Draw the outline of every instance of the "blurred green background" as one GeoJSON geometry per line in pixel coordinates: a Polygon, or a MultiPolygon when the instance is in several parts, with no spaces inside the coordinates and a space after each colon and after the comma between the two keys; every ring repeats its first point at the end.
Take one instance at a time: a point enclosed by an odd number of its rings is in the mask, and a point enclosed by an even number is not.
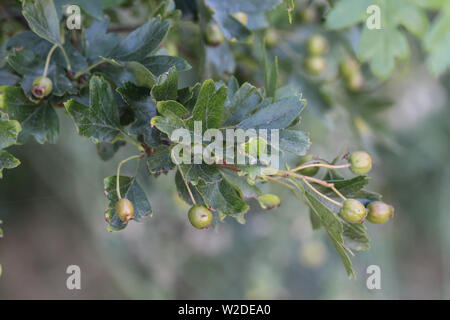
{"type": "MultiPolygon", "coordinates": [[[[345,107],[317,112],[319,108],[312,98],[302,120],[303,128],[311,133],[313,145],[310,153],[330,160],[340,152],[363,148],[372,151],[375,161],[370,189],[383,194],[385,201],[395,206],[396,214],[393,220],[382,226],[368,225],[373,248],[352,258],[357,274],[357,280],[349,280],[341,263],[324,230],[313,232],[310,224],[308,210],[286,191],[273,185],[270,191],[281,196],[283,203],[278,210],[262,211],[254,201],[244,226],[229,218],[212,230],[200,231],[193,229],[187,219],[188,207],[177,198],[172,174],[155,178],[142,169],[140,180],[152,204],[154,216],[141,224],[133,223],[122,233],[108,233],[102,216],[108,200],[102,196],[103,178],[114,173],[118,162],[133,152],[130,147],[122,148],[112,160],[104,162],[98,158],[95,145],[79,138],[72,123],[62,109],[58,110],[61,123],[61,135],[57,145],[28,144],[26,148],[17,146],[10,150],[23,162],[19,168],[6,172],[0,183],[0,218],[3,222],[4,238],[0,240],[0,262],[4,270],[0,280],[0,299],[82,299],[136,299],[434,299],[450,298],[450,132],[450,78],[436,79],[429,75],[421,56],[416,54],[401,72],[377,89],[394,102],[392,106],[378,113],[375,118],[384,126],[356,133],[350,124],[354,120],[345,107]],[[66,285],[66,267],[77,264],[81,268],[82,290],[67,290],[66,285]],[[368,265],[378,265],[381,269],[381,290],[369,290],[366,286],[368,265]],[[388,136],[383,143],[372,142],[384,134],[388,136]]],[[[286,65],[282,72],[283,81],[296,84],[300,81],[295,69],[286,65]]],[[[182,83],[194,83],[198,77],[196,70],[183,76],[182,83]]],[[[239,64],[241,79],[258,81],[257,72],[247,76],[239,64]]],[[[358,108],[358,101],[349,99],[347,107],[358,108]]],[[[133,173],[135,169],[131,163],[123,170],[133,173]]]]}

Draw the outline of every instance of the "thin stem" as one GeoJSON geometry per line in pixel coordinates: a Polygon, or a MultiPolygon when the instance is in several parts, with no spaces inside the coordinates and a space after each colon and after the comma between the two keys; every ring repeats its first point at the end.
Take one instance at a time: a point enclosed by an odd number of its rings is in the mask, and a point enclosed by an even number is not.
{"type": "Polygon", "coordinates": [[[61,50],[66,61],[68,71],[69,71],[73,70],[71,69],[71,65],[70,60],[63,46],[61,45],[59,45],[59,47],[61,50]]]}
{"type": "Polygon", "coordinates": [[[74,78],[77,79],[84,74],[88,72],[98,66],[106,62],[107,61],[102,60],[93,64],[87,68],[75,74],[74,78]]]}
{"type": "Polygon", "coordinates": [[[334,185],[334,184],[312,177],[307,176],[303,176],[304,179],[309,180],[316,183],[331,189],[341,198],[344,200],[348,200],[347,199],[343,194],[338,191],[334,185]]]}
{"type": "Polygon", "coordinates": [[[293,172],[295,172],[306,168],[315,167],[322,167],[330,169],[334,169],[347,168],[351,166],[350,164],[336,165],[332,165],[324,163],[313,163],[311,164],[303,165],[295,168],[291,170],[288,171],[293,172]]]}
{"type": "Polygon", "coordinates": [[[123,164],[134,159],[138,159],[142,158],[142,157],[141,153],[140,155],[135,155],[121,161],[118,166],[117,168],[116,183],[116,192],[119,200],[122,199],[120,192],[120,184],[119,180],[120,176],[120,171],[123,164]]]}
{"type": "Polygon", "coordinates": [[[52,49],[50,49],[46,59],[45,66],[43,72],[43,77],[46,77],[48,72],[49,67],[51,58],[53,54],[53,53],[58,46],[59,45],[55,45],[50,48],[52,49]]]}
{"type": "Polygon", "coordinates": [[[187,181],[186,180],[183,172],[180,166],[178,166],[178,169],[184,182],[189,194],[192,201],[193,205],[196,205],[196,202],[191,190],[189,186],[187,181]]]}
{"type": "Polygon", "coordinates": [[[325,195],[320,192],[315,188],[303,177],[302,178],[303,182],[312,190],[317,194],[325,199],[339,207],[342,207],[342,204],[332,199],[325,195]]]}

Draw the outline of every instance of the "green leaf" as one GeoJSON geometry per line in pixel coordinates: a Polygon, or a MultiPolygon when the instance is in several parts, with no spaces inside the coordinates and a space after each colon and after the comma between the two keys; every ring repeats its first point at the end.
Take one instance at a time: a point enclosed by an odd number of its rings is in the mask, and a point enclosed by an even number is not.
{"type": "Polygon", "coordinates": [[[166,114],[168,111],[172,113],[181,118],[183,118],[189,114],[189,112],[183,105],[176,101],[170,100],[166,101],[161,101],[157,103],[157,108],[160,114],[166,114]]]}
{"type": "Polygon", "coordinates": [[[258,111],[248,118],[239,123],[237,127],[244,129],[254,128],[255,129],[284,129],[293,123],[299,116],[305,105],[305,101],[300,99],[297,97],[291,97],[289,98],[281,99],[258,111]]]}
{"type": "Polygon", "coordinates": [[[282,129],[279,133],[279,148],[284,151],[300,156],[305,155],[309,149],[311,142],[309,136],[303,132],[299,130],[294,130],[282,129]]]}
{"type": "Polygon", "coordinates": [[[303,188],[303,194],[306,199],[311,211],[320,221],[320,223],[326,230],[346,269],[348,275],[351,276],[356,277],[355,273],[352,266],[352,263],[347,253],[347,249],[344,243],[343,236],[343,226],[342,224],[335,214],[313,195],[303,188]]]}
{"type": "Polygon", "coordinates": [[[234,186],[234,187],[240,194],[241,198],[247,199],[250,198],[256,198],[263,193],[261,190],[258,186],[249,184],[247,180],[247,179],[244,178],[234,174],[230,173],[225,170],[220,170],[221,173],[224,179],[229,183],[234,186]]]}
{"type": "MultiPolygon", "coordinates": [[[[353,178],[344,180],[327,180],[328,183],[334,184],[335,188],[339,190],[344,196],[348,197],[352,197],[370,183],[370,178],[366,176],[358,176],[353,178]]],[[[325,194],[333,194],[333,191],[328,188],[323,188],[325,189],[320,189],[321,193],[323,190],[325,194]]]]}
{"type": "Polygon", "coordinates": [[[429,56],[427,60],[427,63],[433,74],[440,75],[450,68],[450,6],[447,1],[447,5],[445,8],[434,21],[432,26],[428,31],[424,39],[424,43],[425,49],[429,52],[429,56]]]}
{"type": "Polygon", "coordinates": [[[90,106],[86,106],[72,99],[64,104],[67,111],[73,119],[81,136],[94,139],[96,141],[113,142],[121,132],[119,113],[115,99],[110,85],[105,79],[95,76],[91,78],[89,86],[90,106]]]}
{"type": "Polygon", "coordinates": [[[217,22],[221,29],[224,36],[229,40],[235,39],[239,41],[246,41],[251,34],[251,31],[245,26],[230,14],[222,11],[215,12],[214,18],[217,22]]]}
{"type": "Polygon", "coordinates": [[[4,150],[0,150],[0,179],[3,178],[3,172],[2,174],[3,169],[11,169],[16,167],[20,165],[20,161],[12,155],[6,151],[4,150]]]}
{"type": "Polygon", "coordinates": [[[169,69],[168,73],[165,73],[158,78],[158,84],[154,86],[151,93],[155,100],[160,101],[173,100],[177,100],[178,94],[178,74],[176,69],[177,68],[173,67],[169,69]]]}
{"type": "Polygon", "coordinates": [[[377,30],[370,30],[365,28],[361,35],[358,50],[358,55],[361,61],[368,61],[370,65],[371,70],[379,79],[384,80],[388,78],[393,72],[395,68],[395,62],[396,58],[404,59],[409,57],[410,51],[407,39],[402,32],[394,28],[388,28],[377,30]]]}
{"type": "Polygon", "coordinates": [[[103,142],[98,143],[96,147],[97,147],[97,152],[99,156],[103,161],[107,161],[113,158],[114,156],[120,148],[121,147],[125,145],[124,141],[119,140],[113,143],[103,142]]]}
{"type": "MultiPolygon", "coordinates": [[[[152,209],[150,204],[144,191],[138,183],[135,177],[120,176],[119,181],[120,191],[122,198],[125,198],[132,202],[134,209],[134,216],[133,220],[139,222],[143,221],[144,218],[152,215],[152,209]]],[[[116,192],[116,176],[111,176],[104,179],[104,186],[105,194],[110,202],[105,212],[105,217],[109,224],[108,229],[110,231],[118,231],[124,229],[127,224],[120,220],[115,209],[115,206],[119,199],[116,192]]]]}
{"type": "Polygon", "coordinates": [[[183,120],[171,112],[166,110],[166,114],[163,116],[156,116],[151,119],[151,126],[155,126],[158,130],[164,133],[171,138],[172,132],[180,128],[184,128],[185,126],[183,120]]]}
{"type": "Polygon", "coordinates": [[[46,100],[37,104],[30,101],[23,93],[22,89],[18,87],[2,87],[4,103],[4,109],[9,115],[12,120],[17,120],[23,127],[18,139],[20,143],[27,141],[30,136],[33,136],[37,142],[42,144],[46,142],[52,143],[56,143],[59,131],[59,122],[57,114],[51,105],[46,100]]]}
{"type": "Polygon", "coordinates": [[[164,73],[168,71],[170,68],[175,67],[178,72],[185,71],[192,69],[188,62],[183,59],[178,57],[170,56],[159,55],[155,56],[148,57],[142,60],[142,64],[152,72],[155,76],[159,76],[164,73]]]}
{"type": "Polygon", "coordinates": [[[181,164],[180,167],[184,175],[185,179],[193,185],[198,185],[201,180],[205,184],[217,183],[222,180],[222,176],[219,170],[210,165],[204,164],[181,164]]]}
{"type": "Polygon", "coordinates": [[[237,124],[247,118],[249,114],[261,107],[260,104],[263,98],[257,89],[253,86],[245,82],[241,87],[235,90],[234,94],[230,96],[230,91],[234,89],[228,87],[228,94],[229,96],[224,106],[224,118],[226,118],[224,125],[228,126],[237,124]]]}
{"type": "Polygon", "coordinates": [[[15,85],[19,82],[20,78],[20,77],[5,70],[0,70],[0,85],[15,85]]]}
{"type": "Polygon", "coordinates": [[[83,10],[91,16],[97,19],[101,20],[103,17],[103,8],[102,1],[94,0],[54,0],[55,5],[57,13],[59,18],[61,18],[63,14],[62,10],[64,5],[76,5],[80,6],[83,10]]]}
{"type": "Polygon", "coordinates": [[[157,147],[152,150],[152,154],[148,157],[147,162],[147,168],[151,174],[158,174],[167,172],[174,168],[174,165],[171,159],[171,149],[167,146],[162,145],[157,147]]]}
{"type": "Polygon", "coordinates": [[[136,119],[131,125],[129,129],[130,133],[139,135],[143,135],[145,143],[150,146],[155,146],[159,145],[159,135],[156,129],[150,127],[150,121],[158,113],[154,102],[150,94],[150,90],[148,88],[138,87],[129,82],[126,82],[123,87],[117,88],[117,92],[121,95],[122,99],[130,106],[136,119]]]}
{"type": "MultiPolygon", "coordinates": [[[[175,177],[175,183],[177,190],[178,196],[188,204],[193,205],[189,192],[183,179],[179,171],[177,170],[175,177]]],[[[205,204],[203,198],[194,186],[188,182],[189,187],[191,191],[196,203],[199,204],[205,204]]]]}
{"type": "Polygon", "coordinates": [[[342,220],[343,226],[343,233],[344,239],[346,246],[352,250],[359,251],[365,251],[370,249],[370,239],[367,234],[367,227],[363,224],[358,224],[346,222],[345,220],[342,220]]]}
{"type": "MultiPolygon", "coordinates": [[[[18,121],[14,120],[10,120],[6,119],[0,119],[0,150],[8,147],[15,144],[17,142],[18,136],[22,129],[20,124],[18,121]]],[[[1,93],[1,89],[0,87],[0,91],[1,93]]]]}
{"type": "Polygon", "coordinates": [[[221,11],[232,13],[239,12],[253,13],[257,13],[270,10],[282,3],[282,0],[248,0],[244,1],[240,0],[229,0],[225,1],[221,0],[206,0],[206,3],[212,8],[216,10],[221,11]]]}
{"type": "Polygon", "coordinates": [[[168,20],[162,20],[158,18],[152,18],[143,25],[128,35],[112,52],[112,57],[122,61],[140,61],[156,49],[168,32],[169,24],[168,20]]]}
{"type": "Polygon", "coordinates": [[[227,94],[227,88],[223,86],[216,90],[216,83],[212,80],[206,80],[203,84],[200,90],[197,101],[194,107],[192,114],[192,118],[190,122],[190,126],[193,127],[193,121],[202,121],[202,128],[203,132],[210,128],[219,128],[222,122],[223,107],[226,100],[227,94]]]}
{"type": "Polygon", "coordinates": [[[199,183],[196,187],[197,190],[201,195],[207,205],[214,210],[218,211],[226,215],[234,215],[240,213],[244,213],[248,211],[249,207],[242,199],[232,185],[225,180],[221,180],[220,182],[212,184],[207,184],[201,181],[199,183]]]}
{"type": "Polygon", "coordinates": [[[42,38],[54,44],[61,45],[61,39],[60,32],[59,21],[53,0],[24,0],[23,5],[23,10],[22,12],[30,27],[34,32],[42,38]]]}
{"type": "Polygon", "coordinates": [[[337,2],[335,6],[330,10],[326,18],[326,27],[330,29],[340,29],[348,27],[360,22],[366,17],[366,9],[374,2],[371,0],[360,0],[356,1],[352,0],[342,0],[337,2]]]}
{"type": "Polygon", "coordinates": [[[109,57],[113,49],[119,44],[121,39],[119,35],[114,33],[106,33],[109,25],[109,19],[106,19],[102,21],[95,20],[89,27],[84,29],[83,37],[84,43],[84,51],[85,55],[90,61],[97,62],[99,59],[99,57],[109,57]]]}
{"type": "Polygon", "coordinates": [[[134,61],[130,62],[128,62],[125,66],[128,70],[132,71],[136,79],[136,83],[138,86],[145,87],[151,89],[156,82],[156,80],[153,74],[143,65],[138,62],[134,61]]]}

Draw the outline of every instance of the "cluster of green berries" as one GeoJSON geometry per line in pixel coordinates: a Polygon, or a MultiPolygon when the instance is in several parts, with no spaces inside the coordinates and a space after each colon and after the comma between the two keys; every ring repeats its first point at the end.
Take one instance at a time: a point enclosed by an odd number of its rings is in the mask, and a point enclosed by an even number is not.
{"type": "Polygon", "coordinates": [[[41,99],[42,99],[49,95],[52,91],[53,85],[52,81],[48,77],[42,76],[40,76],[33,81],[32,86],[32,93],[36,98],[41,99]]]}
{"type": "Polygon", "coordinates": [[[366,208],[360,201],[354,199],[345,200],[341,209],[339,213],[343,219],[349,222],[356,223],[362,223],[366,219],[370,222],[376,224],[381,224],[386,222],[393,217],[395,211],[393,206],[387,204],[381,201],[374,201],[369,203],[366,208]]]}
{"type": "Polygon", "coordinates": [[[318,75],[322,73],[325,69],[327,64],[325,58],[322,56],[329,50],[329,45],[327,39],[321,35],[316,34],[310,37],[306,44],[306,48],[308,55],[304,61],[305,69],[310,73],[314,75],[318,75]]]}
{"type": "Polygon", "coordinates": [[[352,58],[348,58],[340,62],[339,66],[339,70],[341,75],[345,81],[348,90],[355,92],[360,91],[364,86],[364,78],[361,71],[358,62],[352,58]]]}

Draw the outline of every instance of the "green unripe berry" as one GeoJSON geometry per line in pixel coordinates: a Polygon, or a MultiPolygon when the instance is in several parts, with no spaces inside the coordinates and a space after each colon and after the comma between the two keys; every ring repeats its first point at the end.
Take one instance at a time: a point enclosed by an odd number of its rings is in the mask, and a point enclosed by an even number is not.
{"type": "Polygon", "coordinates": [[[47,96],[51,93],[53,84],[52,83],[52,82],[48,77],[40,76],[33,81],[32,86],[32,93],[36,98],[41,99],[47,96]]]}
{"type": "Polygon", "coordinates": [[[372,166],[372,159],[369,153],[368,153],[364,151],[358,151],[354,152],[350,155],[348,160],[351,166],[350,165],[350,170],[355,174],[361,175],[367,173],[371,170],[372,166]]]}
{"type": "Polygon", "coordinates": [[[357,61],[355,59],[351,58],[346,58],[348,59],[342,60],[339,64],[339,70],[342,77],[346,79],[350,78],[354,74],[359,71],[359,65],[357,61]]]}
{"type": "Polygon", "coordinates": [[[211,211],[204,206],[202,205],[195,205],[189,210],[188,214],[188,218],[190,222],[195,228],[200,229],[205,229],[210,227],[212,223],[213,217],[211,211]]]}
{"type": "Polygon", "coordinates": [[[322,73],[325,70],[326,66],[326,61],[323,57],[319,56],[313,56],[305,59],[305,67],[308,72],[314,75],[318,75],[322,73]]]}
{"type": "Polygon", "coordinates": [[[233,14],[233,17],[241,23],[242,25],[247,26],[248,22],[248,17],[246,13],[242,12],[238,12],[233,14]]]}
{"type": "MultiPolygon", "coordinates": [[[[311,167],[307,168],[299,170],[299,173],[303,175],[309,176],[313,176],[316,175],[319,170],[319,167],[311,167]]],[[[301,166],[306,163],[311,161],[315,158],[314,157],[313,155],[306,155],[302,157],[301,157],[298,163],[297,162],[297,166],[301,166]]]]}
{"type": "Polygon", "coordinates": [[[308,40],[306,45],[307,47],[307,51],[310,55],[314,56],[318,56],[322,55],[326,53],[328,49],[328,41],[323,36],[319,35],[312,35],[308,40]]]}
{"type": "Polygon", "coordinates": [[[353,92],[357,92],[362,90],[364,86],[364,78],[360,71],[356,71],[356,72],[346,79],[346,83],[347,89],[353,92]]]}
{"type": "Polygon", "coordinates": [[[340,211],[340,214],[343,219],[349,222],[356,223],[362,223],[367,215],[367,211],[363,204],[357,200],[353,199],[348,199],[344,201],[343,206],[340,211]]]}
{"type": "Polygon", "coordinates": [[[0,108],[4,109],[5,107],[5,99],[4,95],[5,95],[3,91],[2,92],[0,87],[0,108]]]}
{"type": "Polygon", "coordinates": [[[281,203],[281,201],[279,197],[275,195],[271,194],[267,194],[257,197],[257,199],[262,209],[269,210],[274,209],[280,207],[281,203]]]}
{"type": "Polygon", "coordinates": [[[218,46],[223,43],[224,39],[224,37],[217,23],[210,23],[206,26],[205,35],[205,40],[208,45],[213,46],[218,46]]]}
{"type": "Polygon", "coordinates": [[[370,203],[369,202],[368,208],[367,206],[368,212],[367,220],[372,223],[377,224],[381,224],[386,222],[391,218],[392,218],[394,214],[394,210],[393,206],[387,204],[381,201],[374,201],[370,203]]]}
{"type": "Polygon", "coordinates": [[[127,222],[133,218],[134,212],[134,208],[132,202],[125,198],[121,198],[116,204],[115,208],[117,213],[119,217],[122,221],[127,222]]]}

